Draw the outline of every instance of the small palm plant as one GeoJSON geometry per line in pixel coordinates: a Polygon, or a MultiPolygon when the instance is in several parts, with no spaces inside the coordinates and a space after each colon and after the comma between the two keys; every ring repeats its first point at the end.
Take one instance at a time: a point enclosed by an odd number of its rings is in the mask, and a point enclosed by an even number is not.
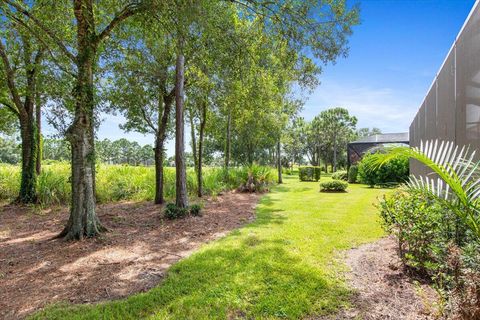
{"type": "Polygon", "coordinates": [[[399,146],[388,148],[386,153],[377,153],[375,164],[380,166],[387,162],[391,159],[400,155],[407,156],[418,161],[428,167],[432,172],[425,176],[410,176],[410,180],[406,184],[407,188],[421,191],[427,193],[435,198],[455,213],[473,233],[475,237],[480,238],[480,161],[475,160],[475,151],[471,151],[469,147],[464,147],[460,148],[452,142],[433,140],[425,142],[421,142],[420,147],[413,147],[399,146]]]}

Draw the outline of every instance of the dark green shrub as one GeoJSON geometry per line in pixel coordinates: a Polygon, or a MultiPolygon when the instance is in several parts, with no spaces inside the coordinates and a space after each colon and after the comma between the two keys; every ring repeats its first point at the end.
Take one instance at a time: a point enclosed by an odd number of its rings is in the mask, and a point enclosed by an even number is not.
{"type": "Polygon", "coordinates": [[[357,181],[358,170],[358,166],[356,165],[351,165],[348,172],[348,182],[351,183],[356,183],[357,181]]]}
{"type": "Polygon", "coordinates": [[[320,185],[322,193],[323,192],[343,192],[347,189],[348,185],[348,183],[340,180],[331,180],[333,181],[328,181],[322,182],[320,185]]]}
{"type": "Polygon", "coordinates": [[[316,166],[302,166],[304,167],[299,167],[299,175],[300,181],[317,181],[320,179],[321,171],[320,167],[316,166]]]}
{"type": "Polygon", "coordinates": [[[200,216],[202,215],[201,210],[201,206],[197,204],[194,204],[189,207],[190,214],[193,216],[200,216]]]}
{"type": "Polygon", "coordinates": [[[451,314],[465,314],[466,316],[460,319],[475,319],[480,313],[480,306],[477,301],[480,294],[480,242],[460,219],[442,201],[428,193],[420,190],[402,190],[383,197],[379,205],[380,213],[384,228],[390,233],[395,235],[398,241],[398,251],[405,266],[423,276],[428,276],[440,290],[450,305],[449,310],[451,314]]]}
{"type": "Polygon", "coordinates": [[[358,166],[358,173],[357,177],[359,182],[366,184],[372,187],[375,186],[390,186],[397,185],[406,181],[409,176],[409,160],[407,156],[399,155],[380,166],[378,165],[376,160],[380,154],[366,154],[360,162],[358,166]]]}
{"type": "Polygon", "coordinates": [[[341,170],[333,173],[331,177],[335,180],[342,180],[347,181],[348,177],[348,175],[347,171],[341,170]]]}
{"type": "Polygon", "coordinates": [[[176,206],[176,204],[172,203],[168,203],[165,208],[165,210],[164,214],[166,218],[171,220],[176,219],[182,218],[188,215],[189,211],[188,208],[181,208],[176,206]]]}

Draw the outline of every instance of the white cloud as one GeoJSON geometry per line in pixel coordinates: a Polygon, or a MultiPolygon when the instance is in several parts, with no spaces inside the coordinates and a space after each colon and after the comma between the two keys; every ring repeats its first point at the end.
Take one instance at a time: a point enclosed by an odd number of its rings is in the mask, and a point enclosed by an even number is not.
{"type": "Polygon", "coordinates": [[[305,118],[309,120],[324,110],[333,107],[343,107],[349,110],[350,114],[354,115],[359,119],[358,127],[378,127],[384,132],[404,132],[408,131],[409,126],[415,115],[421,98],[417,96],[408,94],[388,88],[374,88],[366,86],[357,85],[344,85],[329,81],[324,81],[322,85],[312,94],[306,103],[302,113],[305,118]]]}

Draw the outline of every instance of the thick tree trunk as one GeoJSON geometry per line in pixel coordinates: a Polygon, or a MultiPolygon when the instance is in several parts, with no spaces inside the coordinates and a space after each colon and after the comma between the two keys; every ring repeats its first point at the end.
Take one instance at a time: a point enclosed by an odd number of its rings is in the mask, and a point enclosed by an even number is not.
{"type": "Polygon", "coordinates": [[[36,194],[36,159],[37,153],[36,126],[32,114],[26,119],[24,120],[21,126],[22,154],[22,167],[20,191],[17,201],[21,203],[35,203],[37,199],[36,194]]]}
{"type": "Polygon", "coordinates": [[[77,47],[78,51],[77,62],[77,72],[76,85],[74,90],[75,106],[75,112],[74,121],[67,131],[67,138],[71,144],[72,162],[72,199],[69,219],[66,226],[59,236],[67,240],[95,236],[106,229],[101,224],[95,210],[95,165],[94,142],[94,121],[93,117],[94,103],[94,96],[93,73],[96,51],[94,44],[95,35],[92,2],[74,1],[74,8],[77,21],[77,47]]]}
{"type": "Polygon", "coordinates": [[[202,172],[203,152],[203,148],[204,132],[206,123],[206,119],[207,113],[206,115],[207,107],[206,102],[202,102],[202,113],[200,121],[199,135],[198,148],[198,161],[197,176],[198,190],[198,194],[197,192],[198,197],[202,197],[203,195],[203,179],[202,172]]]}
{"type": "Polygon", "coordinates": [[[278,183],[281,184],[283,183],[282,175],[282,171],[281,154],[281,144],[280,139],[278,139],[277,144],[277,160],[278,178],[278,183]]]}
{"type": "Polygon", "coordinates": [[[176,139],[175,148],[176,178],[176,206],[182,208],[188,207],[188,199],[186,183],[186,170],[184,148],[184,65],[183,44],[183,40],[179,39],[179,46],[176,63],[176,83],[175,90],[176,112],[176,134],[175,141],[176,139]]]}

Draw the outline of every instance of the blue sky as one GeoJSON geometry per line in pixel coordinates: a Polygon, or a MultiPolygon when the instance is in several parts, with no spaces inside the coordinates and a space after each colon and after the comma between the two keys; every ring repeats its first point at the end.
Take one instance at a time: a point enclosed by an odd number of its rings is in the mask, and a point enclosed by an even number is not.
{"type": "MultiPolygon", "coordinates": [[[[350,53],[347,58],[338,60],[335,65],[326,66],[320,78],[321,84],[309,98],[301,114],[308,120],[329,107],[341,106],[346,108],[359,119],[358,127],[378,127],[384,132],[406,132],[414,116],[449,49],[474,4],[474,0],[360,0],[362,24],[354,28],[354,33],[350,39],[350,53]]],[[[153,144],[153,137],[134,133],[125,134],[117,126],[124,121],[121,117],[110,116],[105,117],[98,133],[99,138],[119,139],[123,136],[143,144],[153,144]]],[[[174,155],[174,143],[170,141],[167,147],[168,155],[174,155]]]]}

